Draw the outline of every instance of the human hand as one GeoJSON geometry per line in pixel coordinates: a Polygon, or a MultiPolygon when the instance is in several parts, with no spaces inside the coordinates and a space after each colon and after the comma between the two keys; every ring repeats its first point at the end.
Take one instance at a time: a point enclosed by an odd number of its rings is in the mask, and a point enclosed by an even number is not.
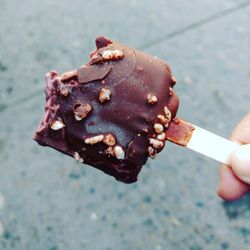
{"type": "Polygon", "coordinates": [[[231,156],[230,162],[231,162],[230,166],[222,165],[220,173],[220,180],[218,188],[218,195],[225,200],[231,201],[238,199],[250,190],[250,112],[236,127],[231,136],[231,140],[242,145],[238,151],[234,152],[231,156]],[[249,145],[243,145],[247,143],[249,145]]]}

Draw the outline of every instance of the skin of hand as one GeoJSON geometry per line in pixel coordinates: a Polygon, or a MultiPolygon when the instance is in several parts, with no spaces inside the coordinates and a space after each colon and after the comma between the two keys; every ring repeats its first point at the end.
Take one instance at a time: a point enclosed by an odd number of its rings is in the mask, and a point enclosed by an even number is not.
{"type": "Polygon", "coordinates": [[[231,140],[241,145],[240,150],[232,154],[230,160],[231,163],[230,166],[222,165],[220,172],[220,180],[217,192],[220,197],[225,200],[230,201],[236,200],[242,197],[246,192],[250,191],[250,113],[244,117],[234,130],[231,136],[231,140]],[[249,145],[244,145],[248,143],[249,145]]]}

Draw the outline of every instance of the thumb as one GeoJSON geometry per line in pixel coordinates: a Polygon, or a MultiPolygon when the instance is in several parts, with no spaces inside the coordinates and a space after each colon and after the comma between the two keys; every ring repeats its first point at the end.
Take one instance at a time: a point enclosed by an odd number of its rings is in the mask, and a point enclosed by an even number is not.
{"type": "Polygon", "coordinates": [[[248,184],[250,184],[250,144],[246,144],[241,146],[231,154],[230,164],[235,174],[239,179],[248,184]]]}

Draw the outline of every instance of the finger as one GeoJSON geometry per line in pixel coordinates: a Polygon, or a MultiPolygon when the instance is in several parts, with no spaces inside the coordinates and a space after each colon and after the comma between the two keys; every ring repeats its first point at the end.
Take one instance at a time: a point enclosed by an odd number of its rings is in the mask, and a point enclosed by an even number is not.
{"type": "Polygon", "coordinates": [[[231,136],[231,140],[239,142],[241,144],[249,144],[250,142],[250,113],[244,117],[236,127],[233,132],[231,136]]]}
{"type": "Polygon", "coordinates": [[[246,183],[250,184],[250,144],[245,144],[247,145],[243,145],[238,148],[232,153],[230,161],[230,166],[232,166],[232,169],[236,176],[241,180],[246,183]]]}
{"type": "Polygon", "coordinates": [[[238,199],[250,190],[250,186],[243,182],[238,179],[233,172],[231,168],[225,165],[222,165],[220,173],[220,183],[219,183],[217,192],[219,196],[223,199],[228,201],[232,201],[238,199]]]}
{"type": "MultiPolygon", "coordinates": [[[[220,175],[220,183],[219,183],[217,192],[220,197],[226,200],[234,200],[239,198],[243,195],[250,190],[249,186],[238,179],[231,168],[227,166],[223,165],[221,168],[220,175]]],[[[236,127],[233,132],[231,136],[231,140],[235,141],[237,143],[242,144],[246,144],[250,143],[250,114],[246,115],[236,127]]]]}

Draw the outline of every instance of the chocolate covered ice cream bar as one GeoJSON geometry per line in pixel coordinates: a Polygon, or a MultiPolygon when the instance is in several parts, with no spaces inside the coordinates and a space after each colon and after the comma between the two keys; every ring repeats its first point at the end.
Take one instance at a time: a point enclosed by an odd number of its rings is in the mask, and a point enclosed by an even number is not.
{"type": "Polygon", "coordinates": [[[154,158],[164,147],[166,139],[166,133],[171,122],[175,118],[178,107],[178,97],[172,89],[176,82],[169,67],[164,61],[103,37],[97,37],[96,42],[96,48],[90,55],[90,61],[77,69],[59,75],[55,70],[46,74],[46,95],[45,114],[33,138],[41,145],[51,147],[73,157],[78,161],[95,167],[114,177],[118,180],[127,183],[135,182],[142,167],[146,162],[148,157],[154,158]]]}

